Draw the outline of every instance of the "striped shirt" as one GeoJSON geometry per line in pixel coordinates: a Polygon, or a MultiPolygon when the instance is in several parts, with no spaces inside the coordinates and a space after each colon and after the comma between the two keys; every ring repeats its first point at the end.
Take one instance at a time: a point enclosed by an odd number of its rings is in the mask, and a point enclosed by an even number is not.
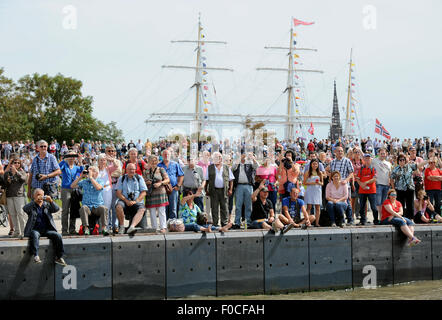
{"type": "Polygon", "coordinates": [[[52,183],[56,182],[58,178],[57,176],[40,181],[36,180],[36,175],[39,173],[43,175],[48,175],[56,170],[60,169],[59,165],[54,155],[47,153],[45,158],[41,159],[38,154],[34,159],[31,166],[30,173],[32,174],[32,178],[31,187],[35,189],[36,188],[43,188],[43,185],[47,183],[52,183]]]}
{"type": "Polygon", "coordinates": [[[330,172],[337,171],[340,173],[341,177],[342,180],[346,179],[350,174],[354,172],[354,168],[351,162],[348,158],[345,157],[340,160],[336,159],[334,159],[330,164],[330,172]]]}

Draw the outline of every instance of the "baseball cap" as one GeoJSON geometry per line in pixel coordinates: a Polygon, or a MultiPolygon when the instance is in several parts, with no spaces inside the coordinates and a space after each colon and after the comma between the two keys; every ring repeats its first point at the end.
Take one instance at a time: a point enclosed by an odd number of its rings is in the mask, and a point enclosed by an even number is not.
{"type": "Polygon", "coordinates": [[[365,156],[363,157],[367,157],[371,158],[371,154],[367,153],[363,155],[365,156]]]}

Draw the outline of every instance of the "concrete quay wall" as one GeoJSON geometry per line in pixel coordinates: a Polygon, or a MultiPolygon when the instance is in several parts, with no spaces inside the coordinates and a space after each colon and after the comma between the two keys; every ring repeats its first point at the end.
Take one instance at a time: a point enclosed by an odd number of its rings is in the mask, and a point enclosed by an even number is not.
{"type": "Polygon", "coordinates": [[[366,283],[381,286],[421,280],[442,280],[442,225],[415,226],[415,235],[423,241],[418,246],[408,247],[407,240],[400,231],[390,226],[354,227],[341,229],[329,228],[302,230],[292,230],[285,234],[272,234],[262,230],[232,231],[225,233],[169,233],[165,235],[151,234],[138,234],[133,237],[124,236],[104,237],[98,236],[64,238],[67,267],[53,264],[53,248],[47,239],[40,240],[40,256],[43,262],[35,265],[29,253],[27,240],[0,241],[0,300],[32,299],[55,300],[99,300],[172,299],[193,296],[217,296],[251,294],[268,294],[363,287],[366,283]]]}

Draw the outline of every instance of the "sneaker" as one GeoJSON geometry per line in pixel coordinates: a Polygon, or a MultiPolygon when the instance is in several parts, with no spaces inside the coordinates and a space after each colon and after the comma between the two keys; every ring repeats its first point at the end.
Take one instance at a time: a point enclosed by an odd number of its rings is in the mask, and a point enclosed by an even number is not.
{"type": "Polygon", "coordinates": [[[108,228],[106,228],[102,229],[102,232],[101,232],[103,236],[108,236],[110,234],[108,230],[106,229],[108,228]]]}
{"type": "Polygon", "coordinates": [[[279,229],[276,224],[276,221],[273,221],[272,224],[272,229],[274,233],[278,232],[279,230],[279,229]]]}
{"type": "Polygon", "coordinates": [[[231,228],[232,230],[236,230],[241,229],[241,226],[236,224],[234,224],[231,228]]]}
{"type": "Polygon", "coordinates": [[[84,229],[84,235],[90,235],[90,232],[89,227],[85,226],[87,227],[82,228],[84,229]]]}
{"type": "Polygon", "coordinates": [[[92,235],[99,235],[99,230],[98,232],[99,228],[99,226],[100,225],[96,224],[92,232],[92,235]]]}
{"type": "Polygon", "coordinates": [[[65,236],[69,236],[69,233],[67,232],[62,232],[62,236],[65,237],[65,236]]]}
{"type": "Polygon", "coordinates": [[[332,223],[331,226],[332,227],[337,227],[336,223],[332,223]]]}
{"type": "Polygon", "coordinates": [[[305,230],[309,227],[305,224],[303,224],[301,227],[302,230],[305,230]]]}
{"type": "Polygon", "coordinates": [[[360,222],[356,225],[361,226],[365,226],[366,224],[366,222],[361,222],[363,221],[360,222]]]}
{"type": "Polygon", "coordinates": [[[372,223],[375,225],[380,225],[380,221],[377,220],[372,223]]]}
{"type": "Polygon", "coordinates": [[[67,266],[67,264],[64,260],[63,258],[59,258],[55,260],[55,263],[63,266],[67,266]]]}
{"type": "Polygon", "coordinates": [[[122,235],[123,234],[125,233],[125,228],[124,227],[120,227],[118,230],[118,234],[122,235]]]}
{"type": "Polygon", "coordinates": [[[34,262],[37,263],[41,263],[42,262],[39,256],[34,256],[34,262]]]}
{"type": "Polygon", "coordinates": [[[132,236],[137,232],[137,228],[131,226],[127,231],[127,235],[128,234],[132,236]]]}
{"type": "Polygon", "coordinates": [[[282,231],[281,230],[282,234],[288,233],[287,232],[293,228],[295,226],[292,224],[290,224],[285,226],[284,227],[282,231]]]}
{"type": "Polygon", "coordinates": [[[346,224],[348,226],[355,226],[355,225],[354,221],[351,221],[346,224]]]}

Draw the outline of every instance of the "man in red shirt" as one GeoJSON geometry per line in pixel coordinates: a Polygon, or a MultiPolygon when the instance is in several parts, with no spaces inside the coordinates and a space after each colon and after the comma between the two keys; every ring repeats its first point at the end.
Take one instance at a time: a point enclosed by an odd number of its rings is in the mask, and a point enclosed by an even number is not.
{"type": "Polygon", "coordinates": [[[315,146],[313,142],[312,141],[311,139],[307,147],[308,151],[313,152],[315,151],[315,146]]]}
{"type": "Polygon", "coordinates": [[[441,204],[442,174],[442,170],[436,167],[437,158],[434,157],[429,160],[429,166],[424,172],[425,179],[424,182],[425,186],[425,190],[429,198],[430,202],[432,202],[435,208],[435,212],[441,216],[441,204]]]}
{"type": "Polygon", "coordinates": [[[376,170],[371,164],[372,159],[370,154],[364,154],[363,165],[360,170],[358,175],[356,176],[356,180],[359,185],[360,216],[360,222],[358,225],[367,225],[366,214],[365,210],[367,199],[369,200],[371,209],[373,214],[373,223],[377,225],[379,222],[378,215],[378,211],[376,205],[376,170]]]}

